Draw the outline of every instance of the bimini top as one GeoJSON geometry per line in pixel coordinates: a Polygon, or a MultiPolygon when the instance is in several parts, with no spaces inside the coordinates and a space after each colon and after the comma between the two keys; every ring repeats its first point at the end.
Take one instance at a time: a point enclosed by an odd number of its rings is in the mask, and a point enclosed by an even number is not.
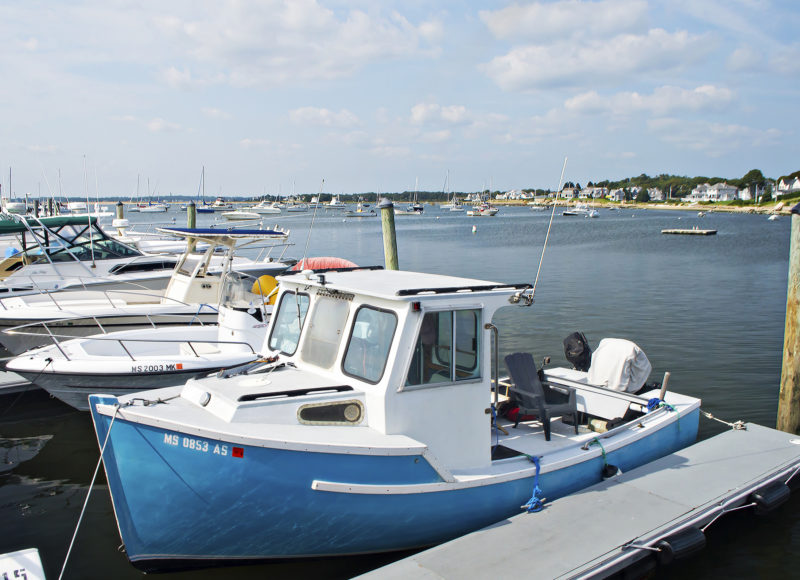
{"type": "Polygon", "coordinates": [[[165,227],[157,230],[161,232],[178,237],[190,238],[216,245],[223,245],[229,247],[234,247],[238,241],[247,240],[242,246],[264,240],[275,239],[285,240],[290,235],[288,231],[277,229],[241,229],[193,228],[165,227]]]}
{"type": "Polygon", "coordinates": [[[361,269],[348,271],[329,271],[322,274],[303,272],[292,275],[281,275],[278,280],[283,283],[324,287],[338,291],[372,295],[395,300],[399,297],[406,297],[412,300],[416,297],[428,295],[492,293],[512,294],[532,287],[528,283],[501,283],[476,279],[424,273],[394,270],[380,270],[361,269]]]}
{"type": "Polygon", "coordinates": [[[94,225],[98,219],[94,216],[90,217],[85,216],[67,215],[65,216],[55,216],[38,218],[30,216],[20,216],[16,218],[6,219],[0,219],[0,235],[7,234],[23,233],[28,231],[32,228],[43,226],[49,229],[57,229],[66,226],[77,225],[84,226],[88,224],[94,225]]]}

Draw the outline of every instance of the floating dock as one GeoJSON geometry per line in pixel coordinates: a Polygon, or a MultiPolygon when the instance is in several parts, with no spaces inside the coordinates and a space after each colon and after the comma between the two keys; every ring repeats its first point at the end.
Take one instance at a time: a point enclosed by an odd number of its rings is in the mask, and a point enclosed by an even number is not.
{"type": "Polygon", "coordinates": [[[744,430],[732,430],[548,504],[539,513],[522,513],[483,529],[370,572],[362,577],[371,580],[477,578],[516,578],[522,570],[526,577],[551,579],[604,578],[631,567],[644,571],[697,551],[705,546],[704,529],[721,516],[737,509],[754,509],[758,514],[773,509],[790,497],[788,483],[800,470],[800,437],[753,424],[746,424],[744,430]]]}
{"type": "Polygon", "coordinates": [[[690,228],[692,229],[665,229],[661,230],[662,234],[689,235],[716,235],[718,230],[708,229],[690,228]]]}

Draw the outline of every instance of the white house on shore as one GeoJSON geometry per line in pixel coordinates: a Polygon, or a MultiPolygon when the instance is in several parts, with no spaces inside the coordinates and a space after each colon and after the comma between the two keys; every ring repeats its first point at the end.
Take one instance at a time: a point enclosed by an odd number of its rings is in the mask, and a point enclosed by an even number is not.
{"type": "Polygon", "coordinates": [[[777,185],[776,190],[777,195],[783,195],[795,192],[800,190],[800,176],[792,178],[784,178],[780,179],[777,185]]]}
{"type": "Polygon", "coordinates": [[[739,189],[724,182],[721,182],[713,185],[707,183],[699,185],[688,195],[684,199],[685,201],[696,202],[702,201],[709,202],[732,201],[738,199],[739,195],[739,189]]]}

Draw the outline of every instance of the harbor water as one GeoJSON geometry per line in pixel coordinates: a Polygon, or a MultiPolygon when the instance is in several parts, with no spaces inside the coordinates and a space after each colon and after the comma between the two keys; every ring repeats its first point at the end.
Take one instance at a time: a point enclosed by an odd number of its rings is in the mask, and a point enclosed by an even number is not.
{"type": "MultiPolygon", "coordinates": [[[[522,350],[532,352],[537,360],[550,355],[553,365],[566,365],[561,341],[574,330],[584,332],[593,347],[604,337],[628,338],[643,348],[653,365],[652,382],[671,372],[670,389],[703,399],[703,409],[727,421],[743,420],[774,427],[777,409],[787,284],[790,218],[769,221],[762,215],[693,212],[664,210],[601,210],[598,219],[555,215],[531,308],[507,307],[493,320],[500,329],[500,356],[522,350]],[[695,227],[718,230],[717,236],[664,236],[661,229],[695,227]]],[[[88,414],[73,410],[38,390],[0,398],[0,554],[32,547],[38,548],[48,578],[58,578],[100,454],[88,414]]],[[[422,216],[396,216],[397,240],[400,268],[504,282],[534,282],[551,214],[522,207],[502,208],[496,217],[470,217],[428,206],[422,216]]],[[[800,494],[796,494],[774,514],[758,517],[744,511],[722,518],[708,529],[708,547],[697,555],[658,572],[658,578],[712,577],[793,577],[800,564],[800,494]]],[[[342,213],[323,212],[264,217],[265,226],[279,224],[291,231],[289,257],[316,256],[339,256],[362,265],[384,265],[380,218],[345,218],[342,213]]],[[[128,563],[122,548],[101,468],[65,571],[64,578],[137,578],[144,576],[128,563]]],[[[295,578],[299,577],[348,578],[407,555],[403,553],[268,564],[165,574],[161,578],[295,578]]],[[[185,226],[185,214],[172,209],[168,214],[127,215],[132,223],[162,219],[185,226]]],[[[700,439],[728,428],[721,423],[701,418],[700,439]]],[[[198,227],[225,223],[213,213],[198,215],[198,227]]],[[[520,568],[513,554],[509,554],[509,567],[520,568]]],[[[647,505],[635,505],[631,512],[647,511],[647,505]]]]}

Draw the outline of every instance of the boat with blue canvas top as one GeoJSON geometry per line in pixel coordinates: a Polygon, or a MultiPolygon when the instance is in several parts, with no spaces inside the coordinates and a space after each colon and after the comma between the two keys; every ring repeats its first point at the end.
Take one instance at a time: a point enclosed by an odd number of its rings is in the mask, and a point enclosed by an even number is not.
{"type": "Polygon", "coordinates": [[[506,336],[492,322],[499,309],[531,306],[531,285],[411,272],[364,268],[302,272],[278,277],[280,291],[261,352],[274,361],[189,381],[184,385],[123,396],[90,395],[90,406],[125,553],[135,566],[146,571],[278,559],[360,554],[419,548],[446,541],[528,509],[589,486],[617,468],[626,471],[688,445],[696,439],[700,400],[644,384],[651,367],[641,348],[617,338],[596,349],[588,368],[539,370],[530,353],[515,353],[505,358],[511,377],[500,377],[499,345],[506,336]],[[514,419],[502,416],[503,402],[518,409],[514,419]]]}

